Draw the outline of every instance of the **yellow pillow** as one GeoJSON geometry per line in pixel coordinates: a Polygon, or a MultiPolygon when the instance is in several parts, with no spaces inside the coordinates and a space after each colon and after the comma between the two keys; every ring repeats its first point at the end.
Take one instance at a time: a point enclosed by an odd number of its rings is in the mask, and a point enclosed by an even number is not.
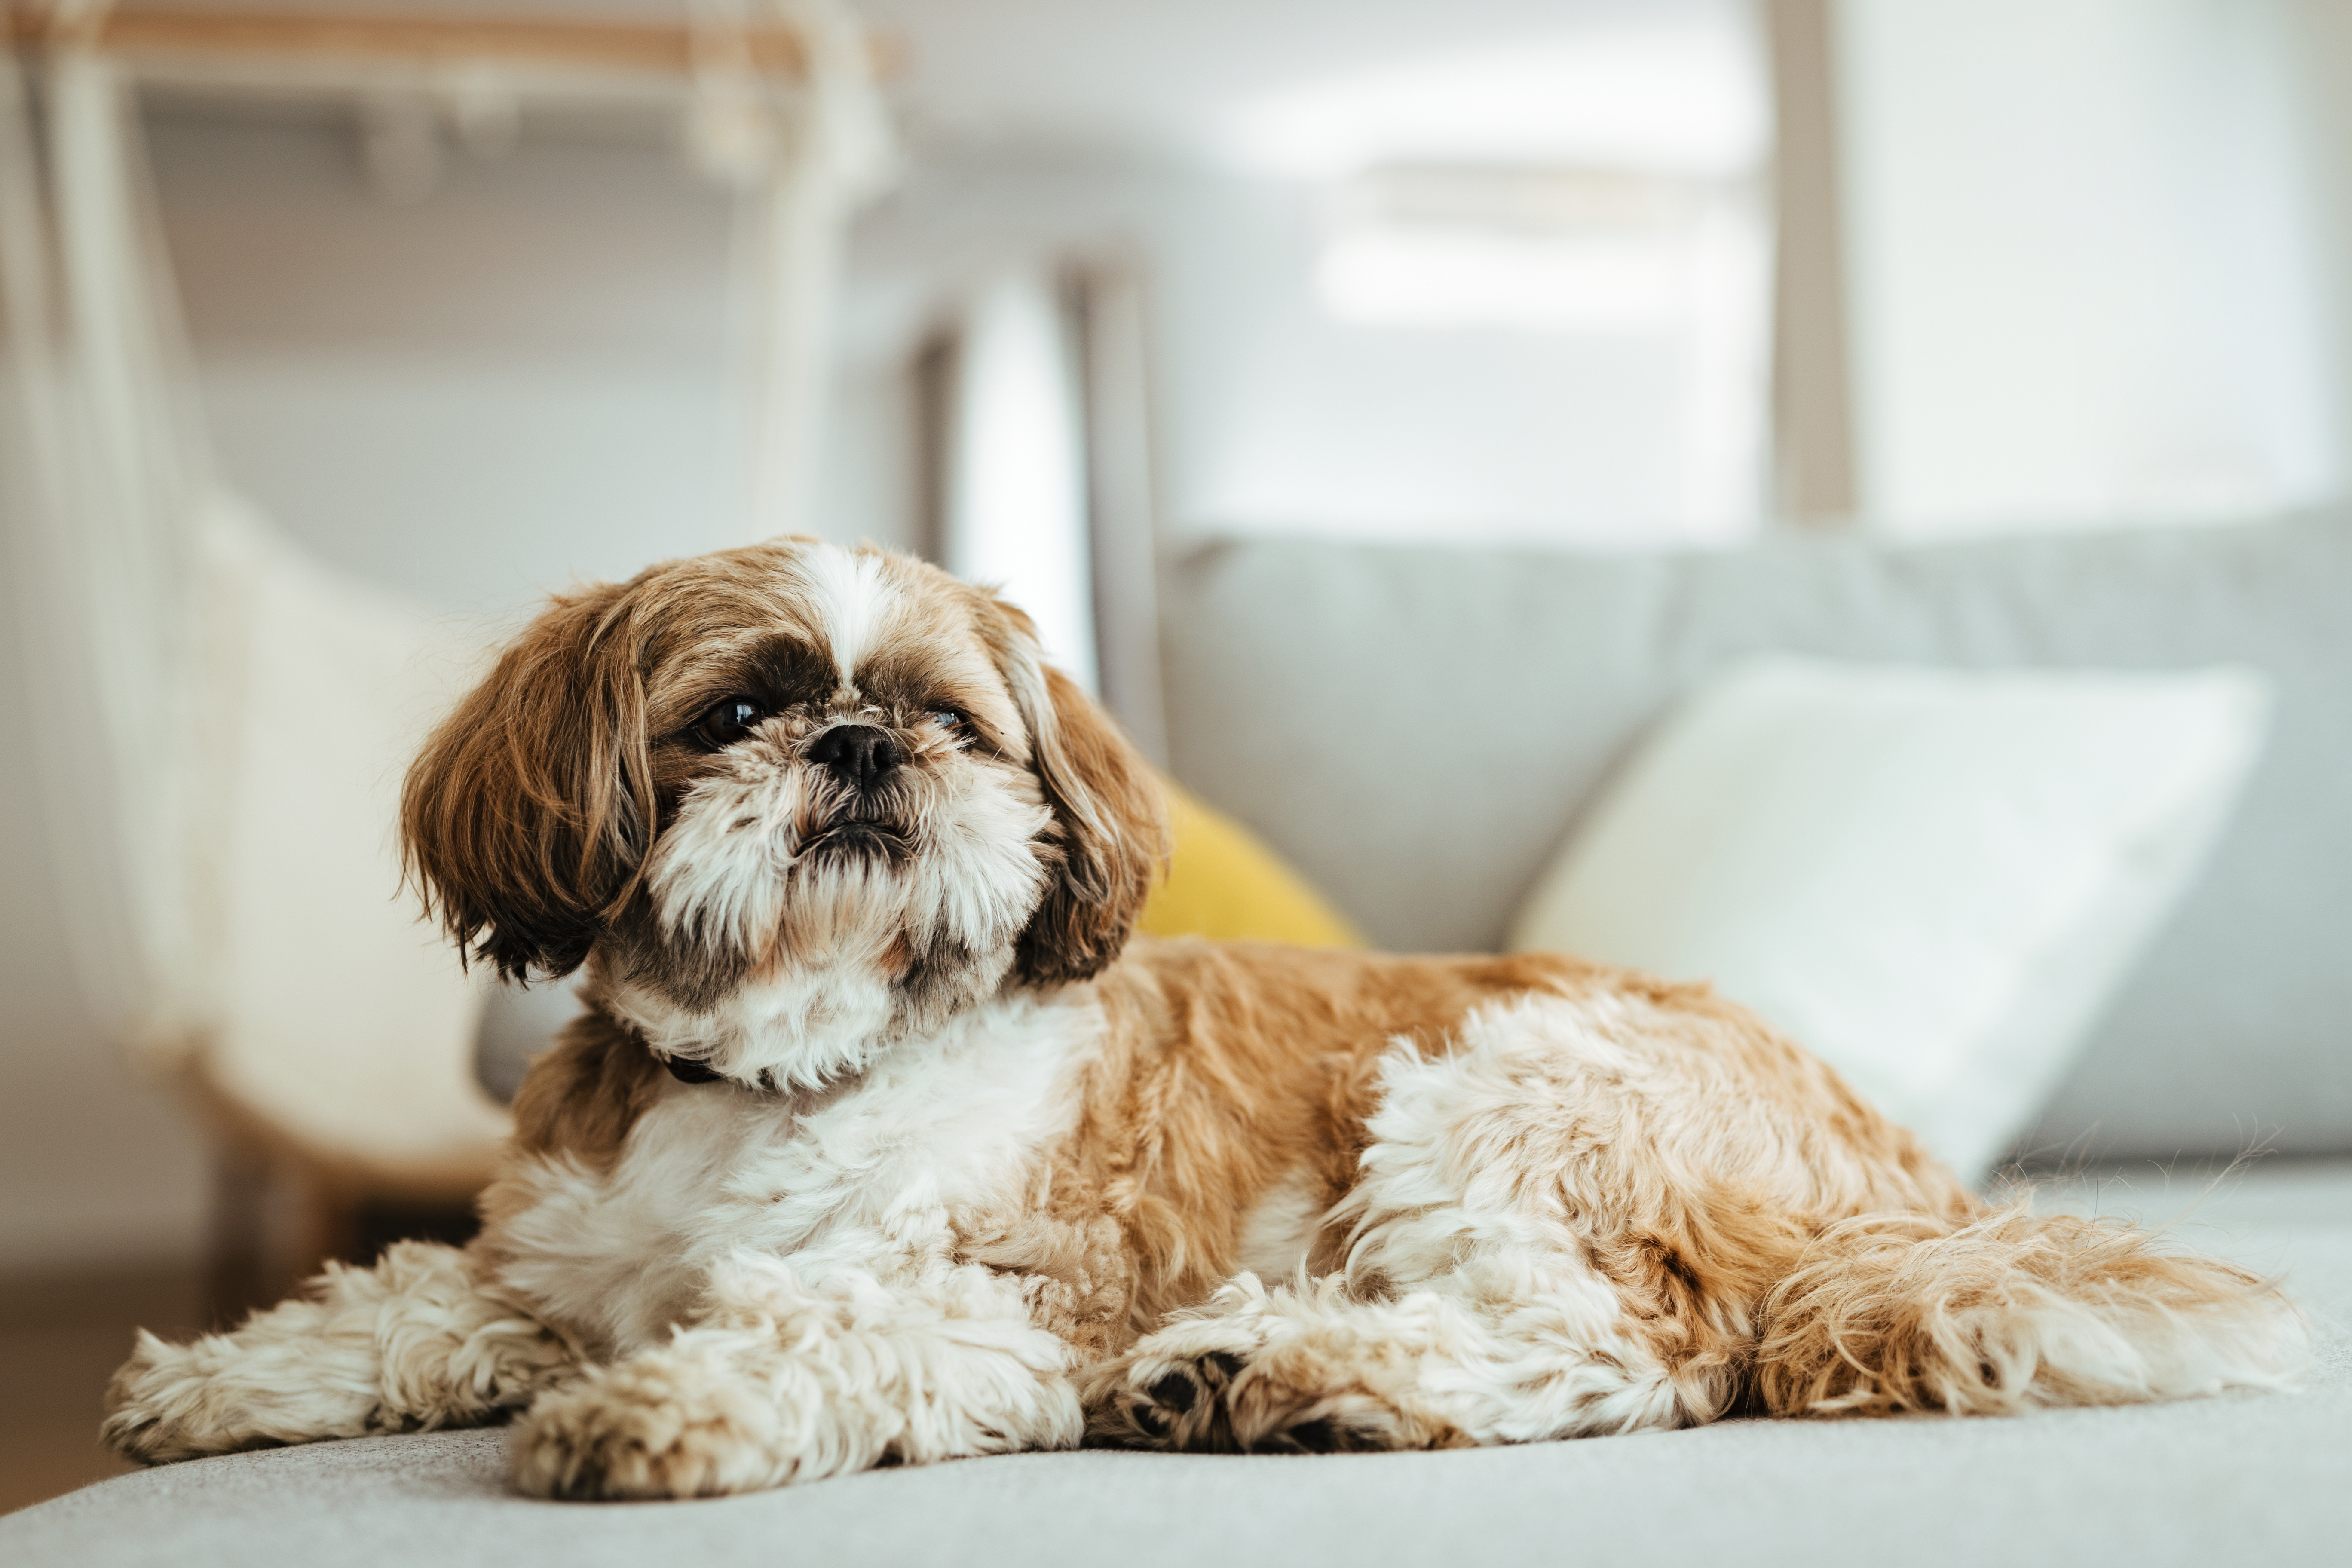
{"type": "Polygon", "coordinates": [[[1157,936],[1195,935],[1222,940],[1250,939],[1327,948],[1366,947],[1364,937],[1294,869],[1240,824],[1217,812],[1171,782],[1167,784],[1173,830],[1173,850],[1165,878],[1154,887],[1138,922],[1140,930],[1157,936]]]}

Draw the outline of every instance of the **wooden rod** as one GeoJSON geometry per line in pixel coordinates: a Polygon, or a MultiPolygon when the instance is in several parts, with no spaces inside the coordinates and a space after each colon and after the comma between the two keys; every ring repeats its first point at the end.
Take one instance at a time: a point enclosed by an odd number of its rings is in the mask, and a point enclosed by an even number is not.
{"type": "MultiPolygon", "coordinates": [[[[693,68],[696,38],[685,24],[467,15],[451,12],[353,14],[125,5],[112,7],[97,28],[99,47],[135,58],[249,63],[275,60],[310,68],[329,63],[435,65],[483,64],[682,77],[693,68]]],[[[744,41],[755,68],[773,74],[799,74],[806,64],[802,41],[791,28],[770,26],[748,29],[744,41]]],[[[53,36],[47,8],[12,4],[6,13],[19,45],[37,46],[53,36]]],[[[882,39],[871,39],[878,73],[895,67],[897,51],[882,39]]]]}
{"type": "Polygon", "coordinates": [[[1768,0],[1763,9],[1774,81],[1777,247],[1773,380],[1777,505],[1782,516],[1805,527],[1832,529],[1851,524],[1858,500],[1834,50],[1833,15],[1828,0],[1768,0]]]}

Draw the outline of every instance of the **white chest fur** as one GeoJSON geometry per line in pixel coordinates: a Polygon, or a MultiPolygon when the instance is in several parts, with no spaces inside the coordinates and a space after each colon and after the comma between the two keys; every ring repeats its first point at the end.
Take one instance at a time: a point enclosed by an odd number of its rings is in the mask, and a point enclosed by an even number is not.
{"type": "Polygon", "coordinates": [[[801,1270],[915,1268],[945,1247],[957,1215],[1017,1204],[1042,1150],[1076,1123],[1079,1074],[1102,1036],[1102,1016],[1089,996],[1003,1000],[963,1015],[936,1035],[895,1045],[856,1082],[814,1097],[758,1094],[730,1084],[667,1084],[661,1100],[637,1121],[610,1172],[596,1173],[568,1159],[548,1159],[531,1176],[538,1200],[505,1228],[510,1260],[501,1279],[545,1317],[607,1352],[624,1353],[656,1342],[691,1312],[713,1263],[740,1248],[793,1260],[801,1270]]]}

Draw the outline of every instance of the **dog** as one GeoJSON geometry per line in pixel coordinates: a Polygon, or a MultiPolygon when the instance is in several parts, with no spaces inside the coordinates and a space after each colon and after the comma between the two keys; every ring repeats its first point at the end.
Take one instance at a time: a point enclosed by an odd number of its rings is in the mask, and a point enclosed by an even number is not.
{"type": "MultiPolygon", "coordinates": [[[[302,1297],[184,1346],[142,1334],[110,1389],[105,1439],[148,1463],[269,1445],[508,1420],[517,1484],[555,1498],[665,1498],[740,1492],[877,1466],[1105,1440],[1152,1448],[1255,1452],[1446,1447],[1677,1427],[1735,1415],[1992,1414],[2288,1384],[2308,1355],[2303,1319],[2270,1282],[2123,1225],[1990,1206],[1814,1058],[1709,989],[1558,956],[1396,957],[1131,935],[1170,842],[1157,778],[1106,715],[1043,658],[1032,623],[1002,599],[904,555],[796,538],[689,559],[554,598],[433,735],[405,782],[401,819],[412,881],[460,951],[515,981],[584,973],[585,1012],[530,1068],[478,1238],[464,1249],[405,1241],[367,1268],[331,1264],[302,1297]]],[[[1412,725],[1364,691],[1366,769],[1412,725]]]]}

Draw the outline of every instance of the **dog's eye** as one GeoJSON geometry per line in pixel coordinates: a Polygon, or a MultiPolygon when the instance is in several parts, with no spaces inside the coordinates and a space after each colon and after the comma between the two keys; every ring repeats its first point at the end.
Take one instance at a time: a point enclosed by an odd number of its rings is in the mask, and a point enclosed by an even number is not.
{"type": "Polygon", "coordinates": [[[765,715],[759,704],[747,697],[734,696],[721,700],[707,711],[694,725],[693,733],[701,742],[714,750],[730,745],[743,738],[765,715]]]}
{"type": "Polygon", "coordinates": [[[926,723],[940,733],[960,739],[966,734],[967,718],[960,711],[950,709],[933,710],[926,715],[926,723]]]}

